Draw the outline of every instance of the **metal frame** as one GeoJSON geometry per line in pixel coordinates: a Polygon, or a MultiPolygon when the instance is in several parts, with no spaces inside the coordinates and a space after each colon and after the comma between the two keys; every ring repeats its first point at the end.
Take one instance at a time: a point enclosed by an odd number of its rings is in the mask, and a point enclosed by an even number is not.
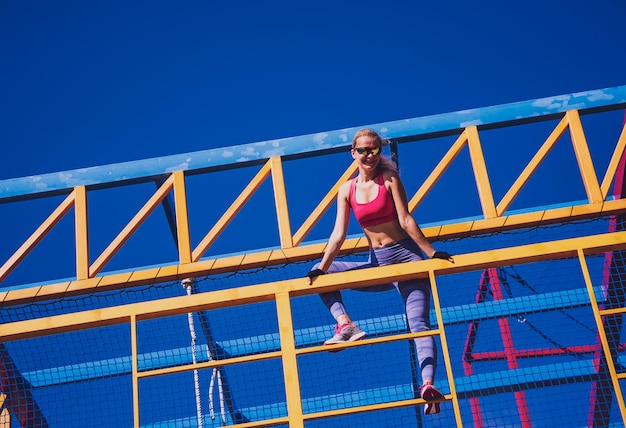
{"type": "MultiPolygon", "coordinates": [[[[0,268],[0,285],[59,221],[73,209],[75,230],[76,279],[53,283],[0,288],[0,298],[5,306],[183,278],[317,258],[323,252],[324,244],[309,244],[304,241],[313,227],[333,203],[340,185],[355,173],[356,165],[351,163],[296,232],[292,233],[282,163],[296,157],[317,156],[348,148],[351,129],[229,148],[240,153],[255,153],[229,165],[215,156],[221,149],[169,157],[158,163],[149,160],[71,171],[72,181],[63,181],[55,174],[0,181],[0,204],[63,194],[65,198],[0,268]],[[260,170],[194,249],[191,245],[187,208],[186,176],[242,165],[260,165],[260,170]],[[205,259],[206,252],[266,179],[271,177],[280,245],[272,250],[251,249],[245,254],[205,259]],[[89,254],[88,193],[94,189],[131,184],[145,181],[160,181],[157,190],[103,251],[94,258],[89,254]],[[175,263],[154,268],[136,268],[124,273],[109,273],[105,271],[108,262],[142,224],[168,197],[172,202],[178,259],[175,263]]],[[[432,285],[438,328],[425,333],[393,335],[340,346],[367,346],[389,341],[410,339],[424,334],[439,335],[446,364],[449,392],[445,400],[452,400],[457,426],[463,426],[458,397],[472,397],[474,393],[454,379],[445,335],[447,322],[439,303],[436,279],[443,275],[565,257],[578,258],[588,294],[588,303],[593,309],[604,359],[625,425],[626,410],[619,382],[626,374],[619,374],[603,326],[603,317],[625,313],[625,308],[602,309],[603,296],[598,296],[592,284],[585,259],[586,255],[626,249],[626,232],[618,231],[599,235],[458,255],[454,264],[433,260],[324,276],[311,287],[302,278],[115,307],[5,324],[0,332],[2,342],[122,323],[131,325],[133,399],[135,411],[135,427],[140,425],[138,383],[142,378],[262,359],[281,358],[284,371],[288,416],[238,426],[265,426],[287,423],[294,427],[304,427],[304,421],[350,413],[421,404],[421,399],[398,400],[325,412],[305,413],[299,390],[297,359],[299,355],[326,350],[319,346],[295,349],[290,298],[334,289],[353,288],[416,277],[429,278],[432,285]],[[263,301],[275,301],[279,319],[280,349],[256,355],[144,370],[138,364],[136,323],[141,320],[263,301]]],[[[626,107],[626,86],[370,126],[400,145],[445,135],[457,135],[457,139],[408,203],[412,212],[422,202],[464,147],[468,148],[482,210],[480,217],[423,228],[431,240],[475,235],[585,218],[623,214],[626,210],[626,200],[614,198],[609,192],[626,146],[626,126],[622,127],[607,169],[599,182],[579,116],[626,107]],[[480,138],[481,130],[557,118],[561,120],[501,200],[494,200],[480,138]],[[519,213],[507,211],[511,204],[563,134],[569,131],[587,198],[557,207],[541,206],[519,213]]],[[[363,237],[352,237],[343,244],[342,253],[364,250],[368,245],[363,237]]],[[[516,397],[523,410],[523,393],[516,397]]],[[[515,370],[515,356],[509,366],[515,370]]]]}

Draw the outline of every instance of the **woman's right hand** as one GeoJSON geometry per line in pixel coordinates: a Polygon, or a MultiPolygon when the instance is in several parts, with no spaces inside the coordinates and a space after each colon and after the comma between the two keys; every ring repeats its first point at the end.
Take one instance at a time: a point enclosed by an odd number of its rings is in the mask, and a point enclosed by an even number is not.
{"type": "Polygon", "coordinates": [[[308,284],[311,285],[315,277],[326,274],[324,271],[318,268],[319,269],[310,270],[312,271],[308,272],[306,276],[307,276],[308,284]]]}

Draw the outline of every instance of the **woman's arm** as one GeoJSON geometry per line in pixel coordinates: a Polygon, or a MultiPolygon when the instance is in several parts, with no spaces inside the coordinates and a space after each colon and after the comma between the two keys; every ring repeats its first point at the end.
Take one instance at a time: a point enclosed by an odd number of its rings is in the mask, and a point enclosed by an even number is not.
{"type": "MultiPolygon", "coordinates": [[[[421,229],[411,214],[408,209],[408,201],[405,189],[397,173],[390,171],[384,175],[390,184],[389,186],[395,206],[399,223],[402,228],[417,244],[420,248],[430,259],[437,253],[435,249],[423,233],[421,229]]],[[[454,263],[454,261],[452,257],[444,253],[447,257],[442,257],[454,263]]]]}
{"type": "MultiPolygon", "coordinates": [[[[319,268],[325,273],[327,272],[339,252],[341,246],[345,240],[347,233],[349,222],[350,209],[348,203],[348,199],[350,186],[350,182],[348,181],[341,186],[338,192],[337,201],[337,210],[335,224],[331,234],[321,262],[319,268]]],[[[308,277],[309,284],[312,284],[312,278],[308,277]]]]}

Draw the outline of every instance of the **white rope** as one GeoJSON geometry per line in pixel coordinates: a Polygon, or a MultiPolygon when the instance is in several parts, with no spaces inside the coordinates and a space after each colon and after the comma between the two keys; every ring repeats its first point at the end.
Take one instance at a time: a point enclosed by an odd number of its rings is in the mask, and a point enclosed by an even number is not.
{"type": "Polygon", "coordinates": [[[226,411],[224,392],[221,374],[220,369],[216,367],[213,370],[209,386],[209,410],[211,419],[215,420],[214,400],[213,398],[216,380],[217,380],[217,387],[219,396],[220,410],[220,414],[223,424],[227,424],[226,411]]]}
{"type": "Polygon", "coordinates": [[[217,373],[218,389],[220,401],[220,412],[222,417],[222,421],[225,425],[227,423],[226,418],[225,408],[225,404],[223,388],[221,374],[221,373],[218,369],[217,373]]]}
{"type": "MultiPolygon", "coordinates": [[[[212,420],[215,420],[214,390],[216,382],[219,397],[220,413],[221,419],[224,425],[227,425],[226,402],[224,389],[220,367],[213,368],[208,390],[209,406],[209,414],[212,420]]],[[[197,368],[194,371],[194,378],[196,397],[196,404],[198,420],[198,427],[202,428],[203,423],[200,394],[200,389],[197,368]]],[[[197,362],[196,358],[196,338],[193,314],[188,312],[188,320],[190,331],[192,338],[192,356],[194,365],[197,362]]],[[[193,278],[187,278],[182,281],[183,286],[186,290],[188,295],[193,294],[193,278]]],[[[210,345],[207,350],[209,361],[214,361],[214,356],[210,345]]],[[[206,330],[208,326],[203,325],[207,321],[203,321],[202,314],[199,314],[201,324],[206,334],[210,336],[206,330]]]]}
{"type": "Polygon", "coordinates": [[[214,368],[212,374],[210,381],[209,388],[209,408],[211,419],[213,420],[215,419],[214,406],[213,394],[215,382],[216,377],[218,372],[217,368],[214,368]]]}
{"type": "MultiPolygon", "coordinates": [[[[196,403],[197,419],[197,427],[202,428],[203,426],[203,417],[201,403],[199,379],[199,374],[196,368],[193,372],[194,376],[194,382],[196,403]]],[[[193,313],[187,313],[190,334],[191,336],[192,359],[194,366],[197,362],[196,344],[197,338],[195,331],[193,313]]],[[[182,280],[182,285],[185,289],[188,295],[192,295],[192,284],[193,280],[189,278],[182,280]]]]}

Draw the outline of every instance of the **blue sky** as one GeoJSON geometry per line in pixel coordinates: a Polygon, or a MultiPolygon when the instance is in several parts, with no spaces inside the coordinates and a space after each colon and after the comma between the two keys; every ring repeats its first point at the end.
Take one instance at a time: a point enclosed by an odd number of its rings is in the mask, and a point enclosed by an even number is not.
{"type": "Polygon", "coordinates": [[[5,1],[0,4],[0,51],[4,60],[0,72],[0,137],[4,151],[0,161],[0,179],[135,160],[460,110],[620,85],[625,83],[626,59],[623,54],[626,31],[621,20],[626,13],[626,3],[617,0],[583,1],[533,1],[513,4],[498,2],[328,2],[301,3],[285,2],[83,2],[5,1]]]}
{"type": "MultiPolygon", "coordinates": [[[[383,1],[249,2],[236,1],[137,2],[31,1],[0,0],[0,139],[3,151],[0,161],[0,180],[196,151],[475,108],[622,85],[626,84],[626,58],[624,54],[626,4],[623,0],[498,2],[383,1]]],[[[8,238],[15,226],[8,220],[1,230],[5,244],[0,252],[6,259],[32,230],[8,238]]],[[[116,225],[103,224],[113,216],[104,210],[92,210],[105,244],[117,232],[116,225]]],[[[316,323],[330,323],[320,305],[316,323]]],[[[94,197],[90,208],[106,205],[94,197]]],[[[72,268],[72,255],[63,254],[68,263],[72,268]]]]}

